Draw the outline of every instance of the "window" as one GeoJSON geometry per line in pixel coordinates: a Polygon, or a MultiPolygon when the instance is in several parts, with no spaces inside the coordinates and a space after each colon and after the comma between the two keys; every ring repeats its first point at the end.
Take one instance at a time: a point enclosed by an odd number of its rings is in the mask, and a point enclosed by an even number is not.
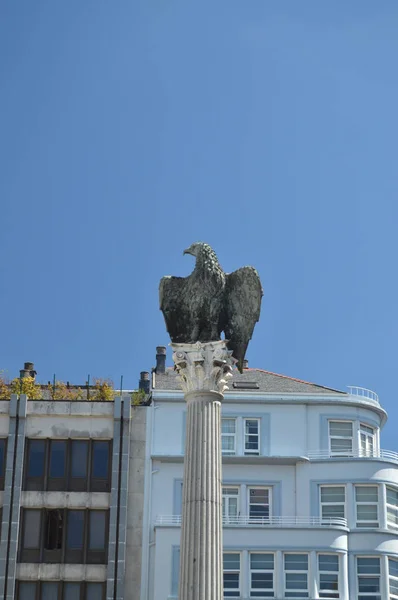
{"type": "Polygon", "coordinates": [[[356,508],[356,527],[379,527],[378,516],[378,486],[355,486],[356,508]]]}
{"type": "Polygon", "coordinates": [[[39,491],[80,491],[103,492],[110,491],[111,475],[111,442],[107,440],[82,440],[28,439],[26,443],[24,480],[24,489],[39,491]]]}
{"type": "Polygon", "coordinates": [[[284,555],[285,585],[285,598],[308,598],[308,554],[303,554],[289,553],[284,555]]]}
{"type": "Polygon", "coordinates": [[[250,598],[274,598],[274,555],[270,553],[250,553],[250,598]]]}
{"type": "Polygon", "coordinates": [[[339,591],[339,557],[335,554],[318,554],[318,566],[319,580],[318,584],[319,590],[319,598],[336,599],[340,598],[339,591]]]}
{"type": "Polygon", "coordinates": [[[105,600],[105,583],[48,581],[37,582],[27,581],[18,581],[16,588],[16,600],[105,600]]]}
{"type": "Polygon", "coordinates": [[[358,600],[381,600],[380,589],[380,558],[376,557],[358,557],[357,560],[358,594],[358,600]]]}
{"type": "Polygon", "coordinates": [[[270,514],[270,488],[250,487],[252,488],[248,488],[249,500],[249,514],[250,520],[257,521],[269,520],[270,514]]]}
{"type": "Polygon", "coordinates": [[[387,526],[393,528],[398,528],[398,490],[390,487],[386,487],[386,497],[387,505],[386,503],[387,513],[387,526]]]}
{"type": "Polygon", "coordinates": [[[229,487],[222,487],[222,504],[223,518],[225,522],[237,522],[238,512],[239,488],[229,487]]]}
{"type": "Polygon", "coordinates": [[[388,558],[389,568],[389,584],[390,600],[398,600],[398,560],[396,559],[388,558]]]}
{"type": "Polygon", "coordinates": [[[109,526],[108,511],[102,510],[80,510],[58,509],[52,510],[22,509],[22,524],[19,553],[19,562],[42,563],[71,563],[106,564],[107,560],[108,530],[109,526]]]}
{"type": "Polygon", "coordinates": [[[224,598],[231,597],[240,598],[240,553],[223,553],[223,571],[224,593],[224,598]]]}
{"type": "Polygon", "coordinates": [[[0,490],[4,490],[5,467],[6,460],[6,456],[7,440],[3,438],[0,438],[0,490]]]}
{"type": "Polygon", "coordinates": [[[328,520],[331,518],[345,518],[345,486],[320,486],[321,515],[322,519],[328,520]]]}
{"type": "Polygon", "coordinates": [[[343,421],[329,421],[329,434],[330,452],[332,456],[352,456],[353,450],[353,422],[343,421]]]}
{"type": "Polygon", "coordinates": [[[259,455],[260,446],[259,439],[259,419],[244,419],[244,454],[249,455],[259,455]]]}
{"type": "Polygon", "coordinates": [[[234,455],[236,452],[236,419],[230,418],[221,418],[221,429],[222,455],[234,455]]]}
{"type": "Polygon", "coordinates": [[[360,443],[360,450],[361,456],[374,456],[374,429],[370,427],[360,423],[359,439],[360,443]]]}

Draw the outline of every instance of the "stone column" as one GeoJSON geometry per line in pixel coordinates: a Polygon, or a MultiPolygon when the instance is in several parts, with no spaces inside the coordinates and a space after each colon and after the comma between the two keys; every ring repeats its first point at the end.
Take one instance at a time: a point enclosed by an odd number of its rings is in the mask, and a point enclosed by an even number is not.
{"type": "Polygon", "coordinates": [[[187,404],[186,441],[185,449],[180,554],[179,600],[223,600],[222,529],[221,418],[221,405],[228,378],[232,377],[233,360],[224,340],[216,342],[189,344],[172,344],[174,360],[187,404]]]}

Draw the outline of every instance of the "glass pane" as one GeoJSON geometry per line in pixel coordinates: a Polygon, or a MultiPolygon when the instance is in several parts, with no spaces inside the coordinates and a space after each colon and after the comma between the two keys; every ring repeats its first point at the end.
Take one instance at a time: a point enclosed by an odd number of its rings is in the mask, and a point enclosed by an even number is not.
{"type": "Polygon", "coordinates": [[[286,573],[286,589],[307,590],[307,573],[286,573]]]}
{"type": "Polygon", "coordinates": [[[380,592],[380,577],[359,577],[358,582],[359,592],[365,593],[380,592]]]}
{"type": "Polygon", "coordinates": [[[322,508],[322,518],[344,518],[345,516],[345,509],[344,505],[323,505],[322,508]]]}
{"type": "Polygon", "coordinates": [[[389,572],[390,576],[398,577],[398,560],[393,559],[389,558],[389,572]]]}
{"type": "Polygon", "coordinates": [[[344,439],[334,438],[332,439],[331,440],[331,450],[334,452],[352,452],[352,439],[344,439]]]}
{"type": "Polygon", "coordinates": [[[258,433],[258,421],[256,420],[246,420],[245,423],[245,430],[246,434],[252,434],[257,435],[258,433]]]}
{"type": "Polygon", "coordinates": [[[5,468],[5,444],[6,440],[4,439],[0,439],[0,476],[2,477],[4,476],[5,468]]]}
{"type": "Polygon", "coordinates": [[[377,486],[357,486],[355,489],[357,502],[378,502],[378,490],[377,486]]]}
{"type": "Polygon", "coordinates": [[[24,510],[24,524],[23,547],[24,549],[37,548],[40,546],[40,534],[41,512],[40,510],[24,510]]]}
{"type": "Polygon", "coordinates": [[[236,553],[224,553],[223,556],[223,566],[224,570],[239,570],[240,568],[240,554],[236,553]]]}
{"type": "Polygon", "coordinates": [[[398,506],[398,490],[391,488],[387,487],[386,489],[387,499],[387,503],[396,506],[398,506]]]}
{"type": "Polygon", "coordinates": [[[264,503],[268,504],[269,500],[269,490],[267,489],[250,489],[250,503],[253,504],[264,504],[264,503]]]}
{"type": "Polygon", "coordinates": [[[222,419],[221,422],[221,427],[222,433],[235,433],[235,419],[222,419]]]}
{"type": "Polygon", "coordinates": [[[364,558],[358,558],[357,562],[358,574],[380,574],[380,559],[377,557],[368,557],[364,558]]]}
{"type": "Polygon", "coordinates": [[[75,511],[73,510],[68,512],[67,544],[67,549],[82,549],[83,547],[84,516],[84,511],[75,511]]]}
{"type": "Polygon", "coordinates": [[[103,550],[105,547],[105,537],[106,515],[105,511],[90,511],[89,516],[90,520],[89,541],[89,550],[103,550]]]}
{"type": "Polygon", "coordinates": [[[103,594],[103,585],[100,583],[87,583],[86,586],[86,599],[89,600],[102,600],[103,594]]]}
{"type": "Polygon", "coordinates": [[[229,496],[234,495],[238,496],[239,492],[238,488],[231,488],[223,487],[222,490],[223,495],[227,495],[229,496]]]}
{"type": "Polygon", "coordinates": [[[365,433],[366,434],[373,435],[374,433],[374,432],[373,428],[367,426],[362,424],[360,424],[360,431],[365,433]]]}
{"type": "Polygon", "coordinates": [[[345,502],[345,487],[321,487],[321,502],[345,502]]]}
{"type": "Polygon", "coordinates": [[[232,517],[236,517],[238,512],[238,507],[237,498],[229,498],[228,501],[228,516],[232,517]]]}
{"type": "Polygon", "coordinates": [[[66,443],[65,439],[60,441],[51,441],[50,452],[50,469],[49,473],[50,477],[55,478],[61,478],[65,476],[65,469],[66,447],[66,443]]]}
{"type": "Polygon", "coordinates": [[[69,582],[68,583],[64,583],[64,593],[63,600],[79,600],[80,596],[80,583],[74,582],[73,583],[69,582]]]}
{"type": "Polygon", "coordinates": [[[353,433],[353,423],[351,422],[329,421],[329,426],[330,436],[348,437],[352,437],[353,433]]]}
{"type": "Polygon", "coordinates": [[[308,570],[308,555],[304,554],[286,554],[284,558],[285,558],[285,570],[295,570],[293,571],[302,570],[308,570]]]}
{"type": "Polygon", "coordinates": [[[109,465],[109,441],[93,441],[92,473],[92,477],[98,478],[102,478],[106,479],[108,477],[109,465]]]}
{"type": "Polygon", "coordinates": [[[28,446],[28,464],[27,473],[28,477],[42,477],[44,474],[45,446],[45,440],[30,440],[28,446]]]}
{"type": "Polygon", "coordinates": [[[72,440],[72,450],[71,471],[72,477],[87,477],[87,468],[88,446],[88,441],[84,440],[72,440]]]}
{"type": "Polygon", "coordinates": [[[361,521],[377,521],[378,517],[378,514],[377,505],[357,505],[357,519],[361,521]]]}
{"type": "Polygon", "coordinates": [[[273,570],[274,566],[274,555],[270,554],[252,553],[250,556],[250,566],[252,570],[258,569],[265,570],[273,570]]]}
{"type": "Polygon", "coordinates": [[[338,571],[338,556],[330,555],[319,555],[318,558],[319,566],[319,570],[322,571],[338,571]]]}
{"type": "Polygon", "coordinates": [[[56,582],[42,582],[41,587],[41,600],[58,600],[58,583],[56,582]]]}
{"type": "Polygon", "coordinates": [[[36,583],[32,582],[26,582],[20,581],[19,584],[19,600],[35,600],[36,587],[36,583]]]}
{"type": "Polygon", "coordinates": [[[273,589],[273,573],[254,572],[251,576],[251,587],[255,589],[273,589]]]}
{"type": "Polygon", "coordinates": [[[338,574],[329,573],[327,574],[320,574],[320,589],[323,590],[338,590],[338,574]]]}
{"type": "Polygon", "coordinates": [[[388,523],[394,525],[398,525],[398,509],[387,506],[387,519],[388,523]]]}

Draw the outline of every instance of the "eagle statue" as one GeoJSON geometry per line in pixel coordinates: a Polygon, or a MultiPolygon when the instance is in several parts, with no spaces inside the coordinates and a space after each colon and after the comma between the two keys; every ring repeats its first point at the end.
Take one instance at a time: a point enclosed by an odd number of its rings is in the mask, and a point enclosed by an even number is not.
{"type": "Polygon", "coordinates": [[[223,331],[233,356],[237,361],[238,369],[242,372],[244,357],[256,323],[259,319],[263,292],[258,273],[253,267],[245,266],[229,274],[224,273],[212,248],[207,243],[199,242],[191,245],[184,253],[196,257],[196,264],[192,273],[187,277],[166,276],[161,279],[159,290],[160,308],[163,313],[170,338],[175,343],[189,343],[218,341],[223,331]]]}

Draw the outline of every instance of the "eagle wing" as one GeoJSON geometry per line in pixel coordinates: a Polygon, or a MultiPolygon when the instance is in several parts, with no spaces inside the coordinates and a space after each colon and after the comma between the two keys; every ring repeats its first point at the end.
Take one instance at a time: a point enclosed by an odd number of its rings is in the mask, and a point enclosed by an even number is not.
{"type": "Polygon", "coordinates": [[[184,343],[189,337],[191,327],[190,322],[188,308],[186,305],[184,292],[189,278],[169,276],[161,278],[159,289],[159,299],[160,309],[163,313],[167,330],[173,343],[184,343]]]}
{"type": "Polygon", "coordinates": [[[243,362],[248,344],[252,336],[255,325],[260,316],[261,302],[263,292],[259,276],[256,270],[252,267],[247,266],[237,270],[233,273],[227,274],[226,279],[225,298],[224,302],[225,322],[224,330],[226,338],[229,342],[228,347],[233,351],[233,355],[238,361],[237,367],[242,373],[243,362]]]}

